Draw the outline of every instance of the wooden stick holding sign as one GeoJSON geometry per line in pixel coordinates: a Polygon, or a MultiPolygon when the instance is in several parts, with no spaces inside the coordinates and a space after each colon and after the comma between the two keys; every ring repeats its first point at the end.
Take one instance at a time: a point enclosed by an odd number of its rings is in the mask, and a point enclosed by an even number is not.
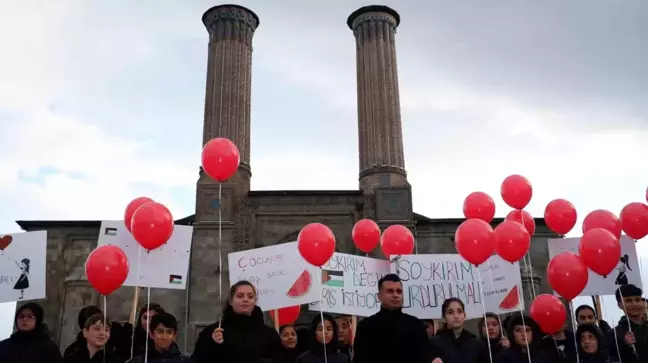
{"type": "Polygon", "coordinates": [[[279,313],[279,309],[275,309],[274,311],[273,309],[274,315],[274,326],[277,332],[279,333],[280,327],[279,313]]]}
{"type": "Polygon", "coordinates": [[[135,326],[136,321],[137,317],[137,309],[139,302],[140,288],[135,286],[134,290],[134,294],[132,302],[132,306],[129,319],[129,323],[135,326]]]}

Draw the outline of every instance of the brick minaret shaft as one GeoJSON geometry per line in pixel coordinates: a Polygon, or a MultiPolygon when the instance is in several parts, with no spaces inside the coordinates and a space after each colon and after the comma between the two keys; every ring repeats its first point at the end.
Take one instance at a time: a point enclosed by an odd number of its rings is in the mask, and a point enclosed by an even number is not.
{"type": "Polygon", "coordinates": [[[388,7],[375,5],[361,8],[352,13],[348,18],[347,23],[355,36],[356,44],[359,145],[360,187],[368,193],[377,186],[407,186],[403,147],[397,65],[395,43],[395,33],[400,21],[399,13],[388,7]]]}
{"type": "Polygon", "coordinates": [[[241,166],[239,170],[239,176],[248,182],[251,175],[250,164],[250,131],[252,42],[255,31],[259,24],[259,18],[255,13],[244,7],[236,5],[223,5],[213,7],[206,11],[201,19],[209,34],[209,42],[203,139],[203,145],[214,137],[226,137],[233,141],[239,149],[241,157],[241,166]]]}

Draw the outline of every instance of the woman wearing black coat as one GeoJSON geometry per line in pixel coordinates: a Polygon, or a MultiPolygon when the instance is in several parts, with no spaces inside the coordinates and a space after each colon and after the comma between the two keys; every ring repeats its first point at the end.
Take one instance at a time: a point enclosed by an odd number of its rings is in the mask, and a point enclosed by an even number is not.
{"type": "Polygon", "coordinates": [[[490,354],[490,357],[496,357],[502,350],[510,347],[510,342],[503,331],[503,327],[501,326],[499,317],[495,314],[490,312],[485,314],[486,318],[480,319],[478,327],[479,328],[478,335],[484,346],[484,354],[490,354]]]}
{"type": "Polygon", "coordinates": [[[281,347],[277,363],[294,363],[297,358],[303,351],[299,346],[299,340],[294,325],[284,325],[279,328],[279,333],[281,341],[281,347]]]}
{"type": "Polygon", "coordinates": [[[337,324],[334,318],[328,314],[322,314],[321,316],[317,316],[313,319],[310,330],[309,349],[297,358],[296,363],[324,363],[325,361],[329,363],[351,363],[350,357],[340,352],[339,332],[337,324]]]}
{"type": "Polygon", "coordinates": [[[255,288],[249,281],[239,281],[231,287],[229,300],[220,323],[215,323],[205,328],[199,335],[191,358],[193,363],[210,363],[214,362],[225,363],[273,363],[278,359],[281,346],[279,335],[274,329],[264,324],[263,314],[260,308],[256,306],[257,296],[255,288]]]}
{"type": "Polygon", "coordinates": [[[506,328],[506,332],[510,342],[510,348],[502,350],[494,359],[494,363],[529,363],[529,355],[531,363],[558,363],[550,358],[543,344],[542,334],[539,326],[530,316],[522,315],[518,313],[509,317],[506,328]]]}
{"type": "Polygon", "coordinates": [[[484,357],[484,345],[475,335],[464,329],[464,323],[466,316],[463,302],[457,298],[449,298],[444,301],[442,305],[442,312],[445,322],[443,328],[438,331],[430,340],[431,363],[474,363],[485,362],[484,358],[488,361],[488,356],[484,357]]]}
{"type": "Polygon", "coordinates": [[[47,329],[43,322],[44,314],[42,307],[35,303],[29,302],[19,308],[16,313],[15,318],[15,325],[17,330],[8,338],[0,342],[0,362],[5,363],[57,363],[61,362],[61,356],[58,347],[49,337],[47,333],[47,329]]]}

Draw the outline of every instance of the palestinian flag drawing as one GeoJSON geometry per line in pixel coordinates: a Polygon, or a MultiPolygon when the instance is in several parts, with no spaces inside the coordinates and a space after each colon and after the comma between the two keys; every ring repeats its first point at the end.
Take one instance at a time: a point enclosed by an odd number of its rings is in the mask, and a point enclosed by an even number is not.
{"type": "Polygon", "coordinates": [[[106,227],[104,230],[104,235],[111,236],[116,236],[117,234],[117,228],[106,227]]]}
{"type": "Polygon", "coordinates": [[[344,271],[322,270],[322,284],[327,286],[338,287],[344,287],[344,271]]]}
{"type": "Polygon", "coordinates": [[[178,275],[170,275],[169,278],[169,284],[182,284],[182,276],[178,275]]]}

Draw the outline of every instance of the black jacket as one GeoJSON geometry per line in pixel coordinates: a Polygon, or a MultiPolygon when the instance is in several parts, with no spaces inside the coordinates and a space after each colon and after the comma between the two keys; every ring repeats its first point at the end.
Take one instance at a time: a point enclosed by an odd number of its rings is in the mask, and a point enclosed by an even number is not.
{"type": "Polygon", "coordinates": [[[606,349],[604,344],[605,340],[604,336],[601,331],[596,325],[592,324],[582,324],[577,328],[576,335],[576,339],[579,343],[578,345],[579,363],[607,363],[610,361],[608,352],[606,349]],[[586,332],[588,332],[595,336],[597,340],[597,351],[593,354],[585,352],[582,348],[582,344],[580,344],[581,335],[586,332]]]}
{"type": "MultiPolygon", "coordinates": [[[[176,343],[172,343],[171,347],[167,351],[161,352],[156,350],[153,343],[149,341],[149,346],[147,354],[147,362],[152,363],[190,363],[190,358],[181,354],[180,350],[176,343]]],[[[140,355],[130,360],[129,363],[145,363],[145,355],[140,355]]]]}
{"type": "Polygon", "coordinates": [[[430,339],[430,351],[431,361],[438,357],[445,363],[477,363],[489,361],[488,351],[483,351],[487,348],[482,341],[473,334],[467,330],[463,330],[457,339],[452,330],[444,329],[440,329],[437,334],[430,339]]]}
{"type": "Polygon", "coordinates": [[[641,324],[630,323],[624,315],[619,321],[618,325],[612,331],[608,333],[607,340],[607,346],[611,359],[615,361],[621,360],[623,363],[648,362],[648,325],[644,322],[641,324]],[[625,334],[631,329],[634,334],[636,342],[633,347],[625,344],[625,334]]]}
{"type": "Polygon", "coordinates": [[[219,324],[215,323],[205,328],[199,335],[191,358],[193,363],[274,363],[278,357],[281,347],[279,335],[275,330],[264,323],[262,310],[256,306],[251,316],[236,314],[229,305],[223,314],[222,325],[224,342],[218,345],[212,338],[212,334],[219,324]]]}
{"type": "Polygon", "coordinates": [[[529,363],[529,355],[531,358],[531,363],[558,363],[559,361],[552,358],[551,349],[555,352],[555,347],[547,348],[544,344],[543,335],[538,324],[529,316],[516,313],[509,317],[506,327],[506,334],[511,344],[510,348],[502,350],[494,359],[494,363],[529,363]],[[515,327],[523,324],[531,328],[532,334],[532,340],[528,345],[528,353],[526,352],[527,344],[520,346],[515,343],[515,338],[514,331],[515,327]]]}
{"type": "Polygon", "coordinates": [[[388,310],[383,308],[377,313],[360,321],[357,326],[354,344],[353,363],[392,363],[396,362],[419,363],[430,363],[429,350],[429,341],[423,322],[413,316],[403,313],[401,309],[395,310],[388,310]]]}
{"type": "Polygon", "coordinates": [[[298,357],[295,361],[295,363],[350,363],[350,357],[340,352],[339,331],[337,324],[334,318],[328,314],[323,314],[322,317],[317,316],[313,319],[309,333],[309,349],[298,357]],[[318,326],[321,322],[322,318],[330,322],[333,329],[333,332],[331,342],[325,346],[316,340],[316,333],[318,326]]]}
{"type": "Polygon", "coordinates": [[[117,357],[116,355],[109,350],[101,350],[91,357],[87,346],[83,346],[77,345],[73,350],[67,351],[61,363],[124,363],[125,359],[117,357]]]}
{"type": "Polygon", "coordinates": [[[26,332],[21,332],[17,331],[8,338],[4,340],[0,341],[0,362],[5,363],[57,363],[61,362],[61,356],[57,345],[48,336],[46,327],[43,323],[43,310],[41,306],[35,303],[31,302],[20,307],[16,312],[14,323],[18,316],[23,310],[27,309],[31,310],[34,315],[36,322],[36,326],[32,331],[26,332]]]}

